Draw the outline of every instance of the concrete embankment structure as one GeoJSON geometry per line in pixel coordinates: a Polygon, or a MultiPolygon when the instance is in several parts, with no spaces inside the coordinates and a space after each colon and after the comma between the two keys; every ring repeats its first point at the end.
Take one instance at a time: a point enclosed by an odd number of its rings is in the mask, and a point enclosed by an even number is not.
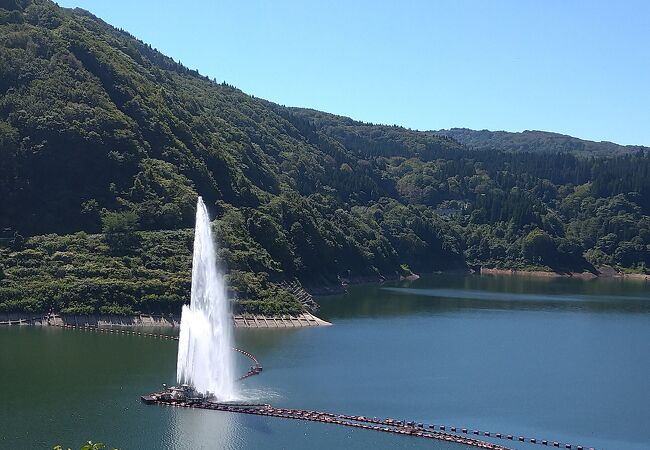
{"type": "Polygon", "coordinates": [[[235,327],[248,328],[297,328],[304,327],[327,326],[332,324],[319,318],[309,313],[304,313],[296,316],[286,315],[282,316],[244,315],[237,315],[233,317],[235,327]]]}
{"type": "Polygon", "coordinates": [[[0,313],[0,325],[26,325],[49,326],[102,327],[178,327],[180,316],[145,315],[125,316],[101,314],[81,315],[72,314],[66,315],[53,314],[45,315],[17,313],[0,313]]]}
{"type": "MultiPolygon", "coordinates": [[[[82,327],[180,327],[180,315],[144,315],[126,316],[95,314],[89,315],[61,315],[57,314],[47,315],[16,313],[0,313],[0,325],[32,325],[43,326],[52,325],[61,326],[66,325],[82,327]]],[[[326,326],[331,324],[309,313],[305,313],[297,315],[269,316],[246,314],[233,315],[233,323],[235,327],[242,328],[298,328],[303,327],[326,326]]]]}

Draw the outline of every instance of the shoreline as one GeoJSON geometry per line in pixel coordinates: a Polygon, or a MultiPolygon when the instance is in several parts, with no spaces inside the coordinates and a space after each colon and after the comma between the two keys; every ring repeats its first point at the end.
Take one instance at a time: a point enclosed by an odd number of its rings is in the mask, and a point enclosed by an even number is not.
{"type": "Polygon", "coordinates": [[[598,269],[598,273],[586,272],[569,272],[547,271],[532,271],[513,269],[502,269],[481,267],[479,271],[480,275],[500,275],[545,278],[571,278],[588,280],[595,279],[624,279],[642,281],[650,281],[650,274],[630,273],[619,272],[615,269],[609,266],[605,266],[598,269]]]}
{"type": "Polygon", "coordinates": [[[513,269],[507,269],[489,268],[481,267],[479,273],[486,276],[495,275],[520,276],[526,277],[547,278],[567,278],[590,279],[600,278],[598,275],[590,272],[568,272],[546,271],[537,270],[533,271],[513,269]]]}
{"type": "MultiPolygon", "coordinates": [[[[63,315],[55,314],[49,317],[44,314],[12,313],[0,313],[0,326],[60,326],[69,325],[81,327],[115,328],[152,327],[176,328],[180,326],[180,315],[141,314],[130,316],[123,316],[104,314],[78,315],[63,315]]],[[[477,274],[483,276],[506,276],[540,278],[570,278],[586,280],[601,279],[614,279],[650,282],[650,274],[624,273],[608,266],[599,267],[598,273],[586,272],[563,272],[534,270],[506,269],[482,267],[478,270],[453,270],[432,272],[425,275],[444,274],[477,274]]],[[[332,324],[308,312],[295,315],[268,316],[248,313],[233,315],[233,327],[238,328],[298,328],[331,326],[332,324]]],[[[327,296],[346,294],[348,286],[367,285],[379,285],[389,281],[413,281],[421,278],[417,273],[407,276],[361,276],[342,279],[340,284],[325,284],[314,287],[310,286],[304,288],[310,295],[327,296]]]]}
{"type": "Polygon", "coordinates": [[[324,284],[317,286],[308,286],[304,287],[311,295],[321,297],[345,294],[349,286],[370,285],[380,285],[386,282],[403,281],[415,281],[423,276],[449,274],[493,276],[507,276],[541,278],[570,278],[586,280],[601,279],[617,279],[650,282],[650,274],[630,273],[620,272],[610,266],[601,266],[597,273],[587,272],[568,272],[493,268],[481,267],[477,270],[471,269],[457,269],[429,272],[421,274],[414,274],[407,276],[379,275],[342,278],[340,284],[324,284]]]}
{"type": "Polygon", "coordinates": [[[360,276],[341,278],[339,284],[334,283],[315,285],[314,286],[308,285],[302,287],[311,295],[318,296],[340,295],[347,292],[347,287],[353,285],[355,286],[367,284],[371,285],[378,284],[382,284],[389,281],[414,281],[420,278],[419,274],[412,273],[408,275],[380,275],[360,276]]]}
{"type": "MultiPolygon", "coordinates": [[[[131,316],[124,316],[97,314],[85,315],[39,315],[20,313],[0,313],[0,326],[54,326],[59,327],[64,326],[110,328],[126,328],[151,327],[178,328],[180,324],[180,315],[149,315],[143,314],[131,316]]],[[[233,327],[238,328],[299,328],[329,326],[333,324],[306,312],[298,315],[269,316],[248,314],[238,314],[233,316],[233,327]]]]}

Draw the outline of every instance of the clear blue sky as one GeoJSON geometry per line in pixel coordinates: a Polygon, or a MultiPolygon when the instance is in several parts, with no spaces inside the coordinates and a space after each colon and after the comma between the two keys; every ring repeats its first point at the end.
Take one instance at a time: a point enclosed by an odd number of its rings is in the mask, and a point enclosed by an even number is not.
{"type": "Polygon", "coordinates": [[[224,80],[250,94],[290,106],[310,107],[375,123],[397,124],[423,130],[457,127],[517,131],[532,129],[555,131],[593,140],[608,140],[625,144],[650,145],[650,1],[596,1],[542,0],[482,1],[453,0],[439,1],[336,1],[274,0],[262,1],[212,0],[60,0],[60,6],[85,8],[104,20],[127,31],[189,67],[218,80],[224,80]]]}

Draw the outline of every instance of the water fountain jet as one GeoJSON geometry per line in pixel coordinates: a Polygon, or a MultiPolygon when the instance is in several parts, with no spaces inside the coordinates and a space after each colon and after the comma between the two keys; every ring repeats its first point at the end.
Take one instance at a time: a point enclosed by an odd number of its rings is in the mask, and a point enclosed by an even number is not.
{"type": "Polygon", "coordinates": [[[232,341],[232,323],[229,304],[223,274],[217,269],[215,245],[211,230],[211,225],[206,207],[200,196],[197,201],[197,206],[192,268],[191,303],[182,307],[177,366],[177,383],[188,384],[201,394],[212,395],[219,401],[231,401],[237,398],[234,379],[232,341]]]}

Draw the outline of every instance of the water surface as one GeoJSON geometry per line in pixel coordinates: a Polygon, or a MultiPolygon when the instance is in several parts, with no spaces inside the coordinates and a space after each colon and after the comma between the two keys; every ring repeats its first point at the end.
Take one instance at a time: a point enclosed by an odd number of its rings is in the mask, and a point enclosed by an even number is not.
{"type": "MultiPolygon", "coordinates": [[[[409,283],[352,287],[348,295],[320,299],[320,316],[333,322],[333,327],[292,330],[239,330],[234,334],[238,346],[254,353],[264,365],[264,373],[243,383],[245,394],[277,405],[364,415],[410,419],[562,441],[607,449],[638,450],[650,448],[650,298],[647,283],[616,280],[541,280],[526,278],[441,275],[409,283]]],[[[48,448],[57,443],[72,446],[91,438],[125,449],[371,448],[376,449],[411,448],[461,449],[465,446],[320,424],[224,413],[142,405],[138,396],[175,380],[177,343],[130,336],[102,335],[79,331],[13,327],[0,329],[0,385],[4,390],[0,408],[0,448],[48,448]]],[[[249,361],[238,359],[239,371],[245,371],[249,361]]],[[[512,448],[540,448],[512,442],[512,448]]]]}

